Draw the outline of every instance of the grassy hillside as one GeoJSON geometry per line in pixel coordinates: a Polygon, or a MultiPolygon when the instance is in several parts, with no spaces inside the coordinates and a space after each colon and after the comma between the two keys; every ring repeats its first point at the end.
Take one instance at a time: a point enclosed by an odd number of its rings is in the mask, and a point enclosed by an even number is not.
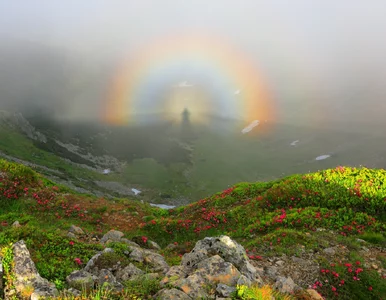
{"type": "MultiPolygon", "coordinates": [[[[65,287],[65,277],[79,266],[73,260],[77,258],[86,263],[102,246],[93,241],[93,237],[101,237],[103,233],[113,228],[124,232],[126,237],[146,236],[164,247],[172,242],[179,246],[174,251],[162,250],[170,265],[179,263],[181,255],[191,249],[196,241],[204,237],[226,234],[240,242],[248,251],[251,258],[263,264],[271,258],[283,255],[298,257],[303,252],[312,253],[319,266],[312,271],[319,280],[310,284],[327,299],[383,299],[386,294],[386,279],[370,266],[375,260],[380,262],[380,268],[386,268],[386,171],[362,168],[339,167],[305,175],[293,175],[276,181],[248,183],[240,183],[228,189],[188,205],[169,211],[152,207],[132,199],[107,199],[71,193],[68,189],[51,182],[27,167],[1,160],[0,203],[0,244],[4,251],[10,243],[25,239],[41,275],[53,282],[60,288],[65,287]],[[84,239],[74,242],[65,236],[72,223],[81,227],[88,233],[84,239]],[[331,258],[323,256],[324,249],[333,246],[344,249],[331,258]],[[372,261],[362,250],[363,242],[371,255],[372,261]],[[10,226],[15,221],[21,223],[21,227],[10,226]]],[[[131,287],[131,293],[141,296],[141,287],[131,287]]]]}

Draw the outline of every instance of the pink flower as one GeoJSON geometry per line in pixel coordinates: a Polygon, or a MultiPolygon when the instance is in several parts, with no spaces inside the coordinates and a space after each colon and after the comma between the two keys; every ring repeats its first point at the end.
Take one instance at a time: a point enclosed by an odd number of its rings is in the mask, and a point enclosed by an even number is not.
{"type": "Polygon", "coordinates": [[[74,259],[75,263],[77,263],[79,265],[83,264],[82,263],[81,259],[80,258],[76,258],[74,259]]]}
{"type": "Polygon", "coordinates": [[[75,243],[74,241],[70,241],[69,243],[72,247],[75,243]]]}
{"type": "Polygon", "coordinates": [[[332,287],[332,291],[335,292],[337,290],[333,285],[332,287]]]}
{"type": "Polygon", "coordinates": [[[143,243],[147,243],[148,238],[145,236],[140,237],[142,238],[143,243]]]}

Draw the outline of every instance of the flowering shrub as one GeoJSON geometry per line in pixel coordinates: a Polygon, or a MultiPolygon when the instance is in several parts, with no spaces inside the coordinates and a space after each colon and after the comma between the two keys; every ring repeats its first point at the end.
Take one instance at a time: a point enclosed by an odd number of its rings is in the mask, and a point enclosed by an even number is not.
{"type": "Polygon", "coordinates": [[[363,267],[361,261],[354,261],[356,262],[336,263],[338,264],[333,263],[320,270],[320,279],[313,284],[312,288],[316,290],[320,294],[327,299],[353,299],[353,295],[355,295],[356,299],[382,299],[382,296],[386,295],[386,279],[382,278],[375,270],[367,269],[363,267]]]}

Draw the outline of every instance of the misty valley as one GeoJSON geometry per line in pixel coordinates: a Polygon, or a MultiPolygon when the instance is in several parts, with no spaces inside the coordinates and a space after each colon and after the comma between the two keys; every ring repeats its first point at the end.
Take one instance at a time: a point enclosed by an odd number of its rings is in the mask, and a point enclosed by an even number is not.
{"type": "Polygon", "coordinates": [[[291,174],[312,172],[340,165],[362,166],[382,168],[386,166],[386,140],[380,135],[348,132],[343,129],[303,127],[283,124],[273,124],[261,123],[247,132],[243,132],[244,123],[234,120],[212,116],[209,124],[192,124],[181,115],[181,119],[128,126],[115,126],[97,123],[58,121],[42,113],[14,113],[2,111],[0,122],[0,151],[3,156],[13,159],[19,159],[32,163],[35,168],[48,176],[80,191],[98,195],[123,197],[135,195],[139,200],[176,206],[187,204],[226,188],[237,182],[275,180],[291,174]]]}

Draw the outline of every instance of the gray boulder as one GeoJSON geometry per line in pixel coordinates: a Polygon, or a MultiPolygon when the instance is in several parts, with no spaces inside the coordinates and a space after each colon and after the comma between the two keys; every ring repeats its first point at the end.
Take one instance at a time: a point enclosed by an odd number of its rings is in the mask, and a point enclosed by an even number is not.
{"type": "Polygon", "coordinates": [[[72,288],[79,290],[89,290],[93,288],[94,286],[94,279],[92,274],[86,271],[82,270],[76,270],[66,277],[66,281],[68,285],[72,288]]]}
{"type": "Polygon", "coordinates": [[[129,265],[124,268],[117,271],[115,276],[118,281],[123,281],[132,280],[136,278],[138,278],[139,275],[141,275],[145,274],[145,272],[135,266],[131,263],[129,265]]]}
{"type": "Polygon", "coordinates": [[[179,287],[186,294],[193,299],[207,299],[209,296],[205,289],[207,282],[203,277],[198,274],[194,273],[186,278],[179,280],[175,282],[175,286],[179,287]]]}
{"type": "Polygon", "coordinates": [[[144,262],[149,265],[150,265],[153,271],[157,272],[161,272],[165,274],[169,269],[170,268],[168,264],[166,262],[163,256],[157,253],[147,250],[143,250],[144,256],[144,262]]]}
{"type": "Polygon", "coordinates": [[[220,283],[219,285],[218,283],[216,290],[220,296],[225,297],[230,297],[232,293],[236,291],[236,288],[220,283]]]}
{"type": "Polygon", "coordinates": [[[188,295],[180,290],[173,288],[171,289],[163,289],[158,292],[154,297],[155,299],[160,300],[193,300],[188,295]]]}
{"type": "Polygon", "coordinates": [[[115,277],[110,271],[106,269],[103,269],[99,271],[97,282],[99,286],[107,287],[112,289],[116,291],[121,291],[124,287],[121,283],[117,281],[115,277]]]}
{"type": "Polygon", "coordinates": [[[33,290],[31,295],[31,299],[38,299],[38,297],[54,297],[58,295],[58,291],[53,283],[51,283],[47,280],[41,277],[37,270],[35,265],[31,258],[28,250],[24,241],[22,239],[13,245],[14,267],[14,275],[15,277],[14,284],[17,294],[21,295],[23,291],[29,288],[33,290]]]}
{"type": "Polygon", "coordinates": [[[81,228],[74,225],[71,225],[70,230],[69,228],[69,233],[72,233],[74,235],[83,235],[85,234],[83,230],[81,228]]]}
{"type": "Polygon", "coordinates": [[[202,277],[208,282],[220,283],[232,286],[236,286],[237,282],[241,275],[235,266],[229,262],[227,262],[222,258],[218,255],[216,255],[206,259],[197,265],[197,270],[194,272],[202,277]]]}
{"type": "Polygon", "coordinates": [[[161,286],[165,286],[167,284],[174,285],[174,283],[178,280],[185,278],[187,275],[188,274],[184,271],[184,267],[179,265],[180,266],[174,266],[170,267],[169,271],[165,274],[164,278],[161,280],[160,284],[161,286]]]}
{"type": "Polygon", "coordinates": [[[197,242],[193,250],[189,253],[184,255],[180,264],[187,268],[194,268],[195,265],[207,257],[218,255],[235,266],[240,272],[253,282],[262,283],[262,280],[255,267],[250,262],[245,250],[241,245],[234,241],[228,236],[223,235],[218,237],[207,237],[197,242]]]}
{"type": "Polygon", "coordinates": [[[100,241],[100,243],[104,244],[110,242],[119,242],[124,235],[125,234],[121,232],[116,230],[111,230],[105,234],[100,241]]]}
{"type": "Polygon", "coordinates": [[[291,277],[288,277],[278,276],[274,285],[274,287],[282,293],[292,293],[298,289],[300,288],[296,285],[291,277]]]}

